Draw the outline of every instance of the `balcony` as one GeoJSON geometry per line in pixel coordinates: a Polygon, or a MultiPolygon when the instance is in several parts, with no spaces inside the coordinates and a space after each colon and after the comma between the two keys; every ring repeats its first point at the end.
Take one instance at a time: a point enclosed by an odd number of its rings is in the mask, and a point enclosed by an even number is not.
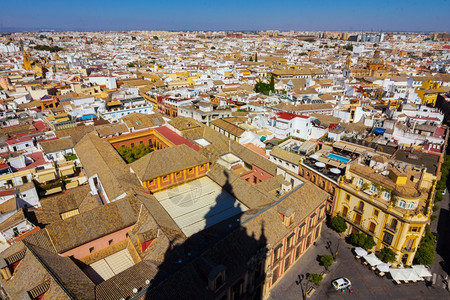
{"type": "Polygon", "coordinates": [[[386,229],[392,232],[392,233],[396,233],[397,229],[393,227],[389,226],[386,224],[385,226],[385,230],[386,229]]]}
{"type": "Polygon", "coordinates": [[[355,206],[353,209],[354,211],[362,215],[363,215],[364,211],[364,209],[360,207],[355,206]]]}
{"type": "Polygon", "coordinates": [[[413,253],[416,251],[416,248],[404,248],[403,247],[402,252],[406,252],[413,253]]]}

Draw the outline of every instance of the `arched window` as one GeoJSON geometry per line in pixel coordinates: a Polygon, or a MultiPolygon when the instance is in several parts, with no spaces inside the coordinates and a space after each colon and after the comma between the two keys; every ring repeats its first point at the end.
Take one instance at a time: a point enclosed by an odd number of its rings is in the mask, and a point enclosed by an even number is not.
{"type": "Polygon", "coordinates": [[[404,208],[405,208],[406,202],[404,200],[400,200],[398,206],[404,208]]]}
{"type": "Polygon", "coordinates": [[[364,207],[364,203],[361,201],[360,200],[358,207],[359,210],[362,211],[363,211],[364,207]]]}
{"type": "Polygon", "coordinates": [[[409,202],[407,207],[408,209],[412,209],[414,206],[414,202],[409,202]]]}
{"type": "Polygon", "coordinates": [[[389,226],[393,229],[396,229],[398,222],[396,219],[392,219],[391,222],[391,226],[389,226]]]}

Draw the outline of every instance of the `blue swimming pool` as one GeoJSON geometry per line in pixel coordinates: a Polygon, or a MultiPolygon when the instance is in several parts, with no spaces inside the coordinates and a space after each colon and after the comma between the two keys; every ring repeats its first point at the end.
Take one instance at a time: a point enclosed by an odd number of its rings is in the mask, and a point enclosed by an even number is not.
{"type": "Polygon", "coordinates": [[[331,159],[337,160],[343,163],[347,163],[352,159],[344,157],[333,153],[332,153],[327,156],[327,157],[331,159]]]}

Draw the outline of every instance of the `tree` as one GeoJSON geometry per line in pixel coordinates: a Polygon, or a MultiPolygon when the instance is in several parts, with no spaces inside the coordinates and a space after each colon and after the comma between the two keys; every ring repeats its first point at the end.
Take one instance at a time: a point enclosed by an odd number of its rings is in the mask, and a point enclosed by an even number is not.
{"type": "Polygon", "coordinates": [[[328,270],[328,267],[331,266],[334,260],[332,255],[322,255],[320,258],[320,259],[321,264],[326,268],[324,269],[328,270]]]}
{"type": "Polygon", "coordinates": [[[153,36],[154,41],[155,40],[159,40],[159,37],[157,36],[153,36]]]}
{"type": "Polygon", "coordinates": [[[344,46],[344,49],[349,51],[353,51],[353,45],[349,44],[349,45],[344,46]]]}
{"type": "Polygon", "coordinates": [[[135,64],[131,63],[128,63],[127,66],[130,67],[135,67],[135,64]]]}
{"type": "Polygon", "coordinates": [[[271,88],[270,84],[259,81],[255,86],[255,92],[260,93],[264,93],[262,94],[268,95],[270,93],[271,89],[271,88]]]}
{"type": "Polygon", "coordinates": [[[253,60],[252,56],[250,56],[249,59],[250,62],[254,61],[253,60]]]}
{"type": "Polygon", "coordinates": [[[377,257],[381,260],[386,263],[391,262],[395,262],[396,260],[396,254],[392,249],[385,247],[378,253],[377,252],[377,257]]]}
{"type": "Polygon", "coordinates": [[[355,232],[357,233],[353,233],[350,237],[350,242],[354,245],[356,246],[365,248],[367,250],[372,249],[376,244],[372,236],[369,236],[362,232],[355,232]]]}
{"type": "Polygon", "coordinates": [[[332,218],[330,224],[332,229],[339,233],[345,232],[347,229],[347,224],[344,219],[340,216],[336,216],[332,218]]]}
{"type": "Polygon", "coordinates": [[[428,225],[427,226],[425,230],[425,234],[420,243],[420,245],[415,255],[414,260],[419,264],[421,264],[428,265],[433,263],[435,256],[435,251],[434,247],[436,243],[436,237],[432,234],[430,229],[428,225]]]}
{"type": "Polygon", "coordinates": [[[311,282],[318,285],[323,280],[323,276],[320,274],[311,273],[308,278],[310,282],[311,282]]]}
{"type": "Polygon", "coordinates": [[[117,149],[118,152],[121,156],[127,163],[131,163],[135,161],[149,153],[153,151],[153,150],[150,146],[142,144],[132,148],[131,149],[125,146],[122,146],[117,149]]]}
{"type": "Polygon", "coordinates": [[[255,55],[255,62],[258,62],[258,56],[256,52],[255,55]]]}
{"type": "Polygon", "coordinates": [[[274,88],[275,83],[273,73],[271,76],[270,83],[270,87],[272,92],[275,92],[275,86],[274,88]]]}
{"type": "Polygon", "coordinates": [[[211,48],[211,50],[215,50],[216,49],[213,45],[211,48]]]}
{"type": "Polygon", "coordinates": [[[376,244],[372,236],[368,235],[367,234],[364,242],[363,247],[368,250],[373,248],[376,244]]]}

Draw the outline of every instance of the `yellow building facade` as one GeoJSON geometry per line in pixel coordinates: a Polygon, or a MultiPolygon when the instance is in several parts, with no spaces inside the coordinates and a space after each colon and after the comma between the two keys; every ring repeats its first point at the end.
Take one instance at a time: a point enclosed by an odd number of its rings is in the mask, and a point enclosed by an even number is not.
{"type": "Polygon", "coordinates": [[[357,232],[363,232],[373,237],[376,244],[374,251],[378,251],[385,247],[391,248],[396,254],[396,264],[411,265],[422,237],[425,231],[425,227],[430,221],[432,203],[427,203],[434,191],[436,177],[412,166],[406,166],[401,170],[397,167],[391,166],[387,164],[383,171],[374,167],[375,164],[365,166],[356,162],[346,171],[345,178],[340,181],[340,189],[336,201],[333,216],[339,215],[343,217],[349,225],[345,234],[351,234],[357,232]]]}

